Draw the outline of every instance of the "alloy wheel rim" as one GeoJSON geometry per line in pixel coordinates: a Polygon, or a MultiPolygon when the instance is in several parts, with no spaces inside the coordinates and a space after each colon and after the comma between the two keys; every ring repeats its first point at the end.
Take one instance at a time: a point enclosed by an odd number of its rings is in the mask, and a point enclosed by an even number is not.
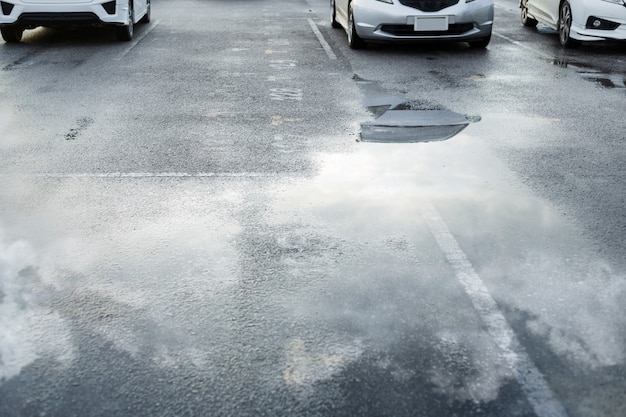
{"type": "Polygon", "coordinates": [[[353,27],[354,23],[353,22],[353,17],[352,12],[349,13],[348,22],[348,39],[349,43],[352,43],[353,37],[353,27]]]}
{"type": "Polygon", "coordinates": [[[568,41],[569,37],[571,21],[571,10],[566,2],[561,9],[561,20],[560,29],[561,41],[564,43],[568,41]]]}
{"type": "Polygon", "coordinates": [[[128,31],[131,36],[134,32],[134,28],[133,15],[132,3],[130,2],[129,2],[128,21],[128,31]]]}

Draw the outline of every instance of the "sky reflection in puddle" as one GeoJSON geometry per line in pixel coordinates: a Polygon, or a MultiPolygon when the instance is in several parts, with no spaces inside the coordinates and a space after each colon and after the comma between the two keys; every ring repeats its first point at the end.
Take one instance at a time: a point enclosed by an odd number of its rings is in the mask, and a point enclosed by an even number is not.
{"type": "Polygon", "coordinates": [[[392,94],[383,88],[376,82],[364,80],[355,74],[354,78],[363,94],[365,107],[375,118],[361,124],[360,141],[365,142],[398,143],[414,143],[438,141],[442,141],[452,138],[464,129],[472,122],[480,121],[480,117],[469,117],[444,109],[432,103],[422,103],[418,105],[403,97],[392,94]]]}
{"type": "MultiPolygon", "coordinates": [[[[576,367],[596,369],[624,363],[625,347],[619,332],[626,326],[623,304],[625,281],[600,260],[574,227],[522,185],[517,177],[492,153],[479,132],[494,131],[494,115],[487,116],[446,142],[403,144],[357,143],[352,153],[319,155],[319,173],[311,178],[228,179],[176,178],[176,184],[158,179],[80,179],[54,180],[57,192],[38,204],[29,204],[26,213],[18,202],[4,205],[4,220],[36,237],[47,236],[45,243],[33,244],[34,260],[15,264],[18,269],[33,263],[53,297],[82,301],[66,309],[97,306],[89,312],[106,314],[114,301],[116,315],[97,322],[93,330],[119,349],[150,358],[161,367],[191,362],[197,367],[216,367],[232,354],[230,346],[248,327],[262,325],[260,332],[286,338],[285,357],[291,361],[288,382],[305,383],[329,378],[371,350],[402,346],[407,335],[446,354],[462,348],[475,372],[463,381],[463,390],[457,390],[445,362],[434,363],[430,382],[456,399],[492,400],[510,374],[498,361],[485,332],[473,320],[468,301],[459,292],[453,276],[422,218],[425,200],[434,205],[497,302],[521,322],[519,327],[563,359],[551,371],[576,367]],[[26,226],[28,216],[51,224],[26,226]],[[329,357],[335,362],[330,368],[319,367],[329,357]],[[70,205],[79,195],[88,205],[70,205]],[[156,334],[150,332],[156,322],[162,326],[156,334]]],[[[8,187],[5,200],[27,201],[39,192],[36,179],[27,193],[23,187],[8,187]]],[[[49,346],[44,352],[62,358],[63,344],[40,345],[41,340],[16,340],[15,345],[49,346]]],[[[55,340],[70,340],[65,320],[58,319],[55,340]]],[[[17,310],[15,297],[5,290],[5,317],[17,310]]],[[[27,312],[38,318],[50,312],[30,308],[27,312]]],[[[27,365],[35,357],[25,356],[22,362],[27,365]]],[[[505,126],[520,121],[507,117],[505,126]]],[[[49,333],[37,339],[52,339],[49,333]]],[[[8,376],[19,372],[20,364],[8,376]]]]}
{"type": "Polygon", "coordinates": [[[464,115],[445,110],[424,110],[420,111],[404,110],[388,110],[374,120],[366,122],[361,125],[361,141],[367,142],[400,143],[411,143],[441,141],[449,139],[456,135],[469,125],[470,121],[464,115]]]}
{"type": "MultiPolygon", "coordinates": [[[[535,196],[491,152],[479,137],[472,137],[472,127],[448,141],[412,144],[361,143],[356,152],[349,154],[330,154],[321,156],[322,168],[318,177],[290,188],[276,204],[275,221],[282,221],[296,210],[299,218],[316,218],[318,230],[332,230],[333,238],[368,243],[361,249],[369,253],[362,260],[380,258],[380,252],[389,251],[388,242],[402,242],[426,265],[433,260],[422,257],[432,252],[433,241],[425,237],[429,234],[422,222],[425,200],[432,202],[446,222],[466,254],[498,303],[507,310],[519,312],[525,318],[522,324],[526,331],[544,342],[566,362],[592,368],[624,364],[626,348],[623,341],[615,337],[626,324],[621,298],[626,295],[626,281],[595,254],[593,247],[572,224],[550,206],[535,196]]],[[[360,276],[360,285],[382,278],[360,276]]],[[[423,280],[422,271],[415,270],[416,279],[423,280]]],[[[301,305],[306,305],[307,300],[300,300],[301,305]]]]}

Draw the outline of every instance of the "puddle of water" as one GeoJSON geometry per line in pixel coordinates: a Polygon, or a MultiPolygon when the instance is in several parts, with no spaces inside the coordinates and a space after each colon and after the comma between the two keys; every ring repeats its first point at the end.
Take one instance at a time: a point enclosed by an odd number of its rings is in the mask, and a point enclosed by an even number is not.
{"type": "MultiPolygon", "coordinates": [[[[212,372],[220,361],[233,361],[232,336],[245,327],[259,334],[269,329],[279,342],[283,335],[275,325],[285,323],[290,338],[285,344],[286,365],[280,369],[287,385],[314,384],[329,378],[365,354],[387,352],[394,359],[393,345],[412,348],[406,340],[429,340],[430,330],[440,331],[433,342],[445,360],[434,362],[431,384],[453,401],[489,401],[507,388],[509,373],[481,327],[469,324],[450,276],[423,220],[425,198],[436,206],[499,303],[528,316],[528,332],[547,343],[553,353],[587,367],[612,366],[623,361],[624,341],[615,334],[624,325],[623,284],[612,279],[610,271],[596,275],[594,254],[585,257],[585,243],[564,223],[559,214],[528,193],[486,145],[476,130],[498,134],[499,126],[517,126],[529,121],[515,116],[502,120],[486,114],[484,129],[466,129],[457,140],[445,143],[376,145],[365,142],[353,152],[320,155],[320,170],[314,178],[256,181],[210,182],[190,178],[174,189],[161,181],[95,183],[83,184],[99,188],[86,195],[97,214],[65,203],[85,190],[78,182],[59,184],[43,206],[29,204],[27,218],[54,219],[43,229],[26,221],[27,235],[44,234],[50,242],[41,246],[41,275],[68,292],[78,285],[102,296],[89,304],[97,314],[100,306],[116,301],[114,311],[127,310],[114,319],[99,320],[97,330],[118,349],[144,355],[166,368],[190,363],[212,372]],[[249,294],[238,280],[271,277],[276,286],[249,285],[262,303],[239,306],[249,294]],[[332,341],[331,347],[306,346],[307,335],[332,341]],[[448,378],[451,368],[471,371],[462,379],[448,378]],[[448,355],[460,350],[464,353],[455,366],[448,355]],[[161,323],[163,331],[142,331],[141,327],[154,328],[153,322],[161,323]],[[134,327],[138,312],[147,312],[134,327]],[[275,322],[265,318],[278,310],[275,322]]],[[[5,192],[3,214],[20,219],[25,218],[20,205],[5,192]]],[[[269,344],[254,355],[274,355],[276,346],[269,344]]],[[[2,187],[20,197],[23,187],[2,187]]],[[[32,262],[12,262],[17,272],[32,262]]],[[[51,345],[52,358],[66,346],[51,345]]],[[[43,333],[42,339],[60,334],[65,329],[43,333]]],[[[556,360],[555,372],[570,363],[556,360]]],[[[12,252],[23,257],[24,248],[16,247],[12,252]]],[[[389,372],[382,364],[374,375],[389,372]]],[[[38,320],[48,311],[35,311],[38,320]]],[[[13,302],[6,318],[17,309],[13,302]]],[[[7,253],[8,245],[0,246],[0,252],[7,253]]],[[[457,115],[447,111],[451,123],[457,115]]],[[[4,304],[13,297],[6,291],[4,304]]],[[[407,369],[419,373],[423,368],[407,369]]]]}
{"type": "Polygon", "coordinates": [[[576,62],[572,62],[562,59],[553,59],[552,64],[561,68],[565,68],[573,70],[584,79],[595,83],[607,88],[626,88],[626,74],[617,74],[595,68],[589,64],[576,62]]]}
{"type": "Polygon", "coordinates": [[[437,105],[425,102],[421,102],[416,105],[404,97],[393,95],[381,87],[378,83],[362,79],[355,75],[355,80],[363,93],[365,107],[376,119],[361,124],[360,141],[365,142],[398,143],[411,143],[441,141],[446,140],[456,135],[471,123],[480,120],[480,118],[469,118],[463,115],[444,109],[437,105]]]}
{"type": "Polygon", "coordinates": [[[361,141],[368,142],[400,142],[409,143],[439,141],[447,140],[460,132],[469,125],[469,120],[463,115],[445,110],[427,110],[423,111],[407,110],[388,110],[377,119],[362,124],[361,135],[361,141]]]}
{"type": "MultiPolygon", "coordinates": [[[[553,351],[583,366],[610,366],[623,360],[623,341],[614,337],[614,329],[623,324],[622,304],[616,294],[623,294],[624,284],[614,280],[616,287],[597,292],[603,266],[579,235],[553,210],[531,194],[489,149],[477,134],[485,130],[468,127],[455,141],[424,144],[392,144],[383,147],[364,142],[355,153],[322,155],[319,176],[287,189],[282,188],[268,221],[282,224],[293,215],[298,219],[315,218],[316,231],[327,231],[329,235],[322,240],[360,243],[352,252],[341,243],[342,250],[354,254],[354,265],[370,265],[376,259],[385,264],[385,280],[402,276],[404,264],[396,260],[395,256],[418,256],[429,252],[428,234],[419,221],[424,199],[432,201],[457,238],[496,298],[512,309],[528,313],[533,326],[530,332],[538,336],[549,335],[548,344],[553,351]]],[[[369,337],[388,340],[392,336],[380,331],[387,326],[371,326],[372,316],[353,311],[351,317],[369,337]]],[[[364,292],[378,288],[382,272],[374,270],[368,275],[363,267],[357,275],[359,288],[364,292]]],[[[301,309],[319,311],[319,300],[310,300],[310,292],[293,302],[301,309]]],[[[430,297],[438,297],[438,281],[419,277],[430,297]]],[[[486,117],[487,130],[495,131],[501,122],[493,117],[486,117]]],[[[336,271],[329,267],[328,276],[341,276],[343,282],[350,271],[336,271]]],[[[425,255],[418,260],[424,268],[432,259],[425,255]]],[[[320,265],[320,257],[312,257],[310,261],[320,265]]],[[[293,273],[300,273],[302,265],[298,264],[293,273]]],[[[337,319],[325,309],[329,320],[337,319]]],[[[341,264],[345,266],[349,260],[343,259],[341,264]]]]}
{"type": "MultiPolygon", "coordinates": [[[[393,144],[383,147],[364,142],[355,153],[321,155],[322,166],[318,176],[286,190],[281,187],[279,199],[268,216],[279,224],[294,213],[294,207],[298,207],[296,218],[316,218],[316,230],[327,230],[330,236],[326,240],[338,242],[365,242],[358,248],[366,252],[360,260],[366,263],[379,256],[386,266],[385,277],[393,277],[403,272],[393,269],[393,255],[409,247],[413,254],[429,253],[429,243],[421,238],[427,235],[419,221],[424,199],[432,201],[457,238],[496,298],[513,310],[527,312],[533,326],[530,332],[538,336],[549,335],[548,344],[553,351],[582,366],[611,366],[623,360],[624,342],[614,336],[615,329],[624,324],[622,303],[616,294],[624,294],[626,286],[610,274],[584,240],[557,212],[532,195],[492,152],[477,133],[497,130],[501,122],[495,117],[485,117],[487,125],[475,130],[471,126],[459,135],[459,140],[445,143],[393,144]],[[597,292],[602,280],[613,282],[616,287],[597,292]]],[[[376,287],[381,275],[358,273],[358,288],[376,287]]],[[[307,299],[309,292],[295,304],[302,308],[309,303],[316,310],[317,303],[307,299]]],[[[429,294],[434,294],[437,283],[432,281],[429,294]]],[[[363,318],[364,327],[372,320],[369,315],[363,318]]],[[[429,257],[419,258],[426,266],[429,257]]],[[[522,121],[512,117],[508,124],[522,121]]],[[[374,334],[380,330],[366,328],[374,334]]]]}
{"type": "Polygon", "coordinates": [[[365,108],[376,117],[379,117],[388,110],[395,109],[401,109],[408,108],[410,105],[409,101],[405,98],[391,94],[382,88],[378,83],[362,79],[357,74],[353,78],[357,83],[363,93],[365,108]]]}

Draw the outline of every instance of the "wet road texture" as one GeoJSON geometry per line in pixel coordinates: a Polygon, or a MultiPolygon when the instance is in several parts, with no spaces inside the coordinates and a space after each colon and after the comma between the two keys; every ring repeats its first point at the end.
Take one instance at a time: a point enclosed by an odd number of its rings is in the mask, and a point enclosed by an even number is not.
{"type": "Polygon", "coordinates": [[[34,33],[21,49],[4,47],[0,80],[0,153],[0,416],[482,416],[557,417],[626,415],[626,321],[624,313],[625,278],[599,255],[594,240],[527,185],[485,138],[507,130],[511,142],[526,133],[509,127],[512,115],[457,109],[408,98],[409,94],[353,71],[324,19],[326,2],[153,2],[154,22],[138,30],[139,42],[130,46],[111,43],[106,33],[83,37],[47,31],[34,33]],[[172,6],[176,3],[198,9],[194,16],[172,6]],[[221,17],[215,25],[204,24],[208,15],[221,17]],[[237,27],[239,36],[231,37],[226,27],[237,27]],[[99,77],[117,82],[94,84],[99,77]],[[191,29],[179,25],[186,18],[191,29]]]}

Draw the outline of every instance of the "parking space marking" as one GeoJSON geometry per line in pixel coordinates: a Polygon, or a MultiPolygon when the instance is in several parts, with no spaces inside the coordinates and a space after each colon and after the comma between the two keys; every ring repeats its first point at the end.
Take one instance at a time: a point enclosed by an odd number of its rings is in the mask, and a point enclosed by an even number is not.
{"type": "Polygon", "coordinates": [[[269,50],[269,49],[265,51],[265,54],[268,55],[279,54],[283,54],[287,53],[287,51],[277,50],[269,50]]]}
{"type": "Polygon", "coordinates": [[[283,39],[285,38],[277,39],[272,38],[267,40],[268,44],[279,46],[290,46],[291,44],[289,40],[290,39],[283,39]]]}
{"type": "Polygon", "coordinates": [[[159,24],[160,20],[157,20],[148,26],[148,28],[140,36],[136,37],[132,43],[126,48],[116,57],[114,59],[115,61],[119,61],[125,58],[134,48],[138,43],[142,40],[159,24]]]}
{"type": "Polygon", "coordinates": [[[270,61],[269,66],[275,69],[287,69],[294,68],[298,65],[296,60],[289,59],[285,59],[283,60],[274,60],[270,61]]]}
{"type": "Polygon", "coordinates": [[[267,77],[267,81],[269,82],[286,81],[293,80],[293,77],[291,76],[284,76],[268,75],[267,77]]]}
{"type": "Polygon", "coordinates": [[[338,59],[330,46],[325,39],[317,26],[311,18],[307,18],[308,22],[313,32],[317,38],[319,42],[329,58],[329,59],[334,60],[338,59]]]}
{"type": "Polygon", "coordinates": [[[545,58],[551,59],[554,57],[550,55],[542,52],[541,51],[534,48],[528,46],[520,42],[506,36],[498,33],[494,31],[493,34],[494,35],[513,44],[545,58]]]}
{"type": "Polygon", "coordinates": [[[301,101],[303,98],[303,90],[299,88],[270,88],[270,99],[278,101],[292,100],[301,101]]]}
{"type": "Polygon", "coordinates": [[[285,123],[296,123],[301,122],[304,120],[301,118],[284,118],[283,116],[279,115],[273,115],[271,119],[271,124],[275,126],[277,126],[281,125],[285,123]]]}
{"type": "Polygon", "coordinates": [[[488,331],[500,349],[505,360],[513,372],[517,381],[520,385],[533,409],[538,417],[568,417],[562,404],[557,400],[542,373],[537,368],[520,342],[482,280],[450,231],[444,220],[430,201],[426,200],[423,203],[423,218],[440,249],[443,253],[488,331]]]}

